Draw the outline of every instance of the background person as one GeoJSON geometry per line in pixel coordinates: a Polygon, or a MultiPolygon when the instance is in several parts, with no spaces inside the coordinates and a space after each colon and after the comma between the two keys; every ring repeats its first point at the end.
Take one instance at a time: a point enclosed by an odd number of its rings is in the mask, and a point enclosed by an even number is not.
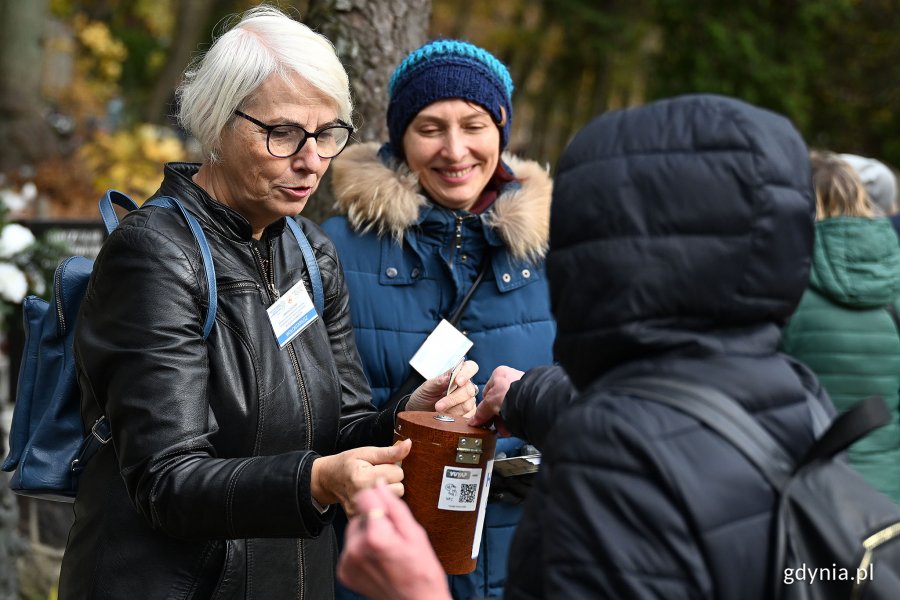
{"type": "MultiPolygon", "coordinates": [[[[323,227],[333,239],[347,278],[353,320],[365,372],[373,388],[373,401],[379,407],[401,393],[411,373],[410,359],[442,319],[449,319],[476,284],[457,326],[475,343],[469,354],[485,375],[474,382],[482,385],[493,368],[503,363],[522,370],[552,361],[552,344],[555,328],[550,309],[544,265],[548,234],[552,182],[543,167],[501,152],[507,147],[512,113],[511,97],[513,85],[506,67],[484,49],[458,40],[436,40],[410,53],[397,67],[390,80],[387,120],[390,138],[386,145],[364,144],[350,147],[334,165],[334,188],[342,216],[328,220],[323,227]]],[[[521,510],[508,488],[489,502],[476,572],[451,578],[451,590],[457,599],[502,596],[509,544],[521,510]]],[[[510,438],[498,442],[497,455],[517,453],[523,441],[510,438]]],[[[495,477],[493,490],[500,488],[495,477]]]]}
{"type": "Polygon", "coordinates": [[[129,213],[103,246],[79,317],[75,348],[85,427],[103,413],[109,418],[113,437],[82,473],[72,528],[62,566],[59,598],[324,598],[332,595],[335,549],[330,523],[338,502],[349,508],[354,492],[384,477],[392,494],[402,494],[402,471],[395,463],[408,453],[409,444],[390,445],[396,409],[437,409],[463,415],[474,408],[474,362],[464,365],[458,390],[444,400],[448,377],[427,381],[408,398],[375,412],[356,350],[343,277],[333,246],[319,228],[304,218],[296,219],[312,243],[325,287],[325,312],[283,348],[279,348],[266,310],[296,284],[311,285],[300,249],[286,222],[302,210],[351,132],[351,106],[347,77],[328,40],[270,7],[250,10],[186,73],[179,119],[204,147],[203,164],[167,164],[158,194],[176,197],[202,225],[215,263],[218,288],[216,323],[208,340],[203,339],[207,284],[195,240],[177,210],[155,207],[129,213]]]}
{"type": "Polygon", "coordinates": [[[885,399],[894,415],[892,423],[873,432],[852,446],[848,452],[850,463],[874,486],[900,504],[900,338],[900,322],[895,317],[900,296],[900,244],[890,223],[885,219],[876,217],[856,171],[839,155],[829,152],[813,152],[811,158],[817,208],[817,216],[810,282],[798,308],[786,326],[781,343],[783,351],[806,363],[817,375],[839,411],[847,410],[860,400],[876,395],[885,399]]]}
{"type": "Polygon", "coordinates": [[[883,216],[890,217],[897,213],[897,182],[894,173],[883,163],[874,159],[851,154],[840,154],[838,157],[848,163],[855,171],[865,188],[874,216],[883,216]]]}

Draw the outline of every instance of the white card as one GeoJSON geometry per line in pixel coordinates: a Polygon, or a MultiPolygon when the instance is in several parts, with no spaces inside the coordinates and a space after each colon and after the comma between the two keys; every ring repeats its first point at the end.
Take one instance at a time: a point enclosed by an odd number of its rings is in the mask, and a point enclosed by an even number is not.
{"type": "Polygon", "coordinates": [[[492,478],[492,473],[494,461],[489,459],[486,464],[486,470],[483,489],[481,493],[481,499],[479,503],[478,513],[473,541],[471,557],[473,560],[478,558],[484,523],[489,494],[490,486],[492,478]]]}
{"type": "Polygon", "coordinates": [[[285,346],[316,319],[318,315],[311,299],[301,280],[291,288],[277,301],[268,308],[267,312],[276,338],[281,349],[285,346]]]}
{"type": "Polygon", "coordinates": [[[410,360],[409,364],[426,379],[430,379],[448,371],[460,362],[474,343],[470,340],[445,319],[441,321],[410,360]]]}

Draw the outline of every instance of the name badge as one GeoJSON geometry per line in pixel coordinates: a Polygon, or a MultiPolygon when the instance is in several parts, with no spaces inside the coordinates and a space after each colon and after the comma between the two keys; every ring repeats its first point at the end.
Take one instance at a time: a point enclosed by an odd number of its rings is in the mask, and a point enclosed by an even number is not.
{"type": "Polygon", "coordinates": [[[469,349],[473,346],[473,342],[446,320],[441,321],[410,360],[409,364],[426,379],[430,379],[450,370],[460,363],[469,349]]]}
{"type": "Polygon", "coordinates": [[[301,279],[278,300],[267,309],[268,316],[280,349],[288,344],[318,317],[313,303],[301,279]]]}

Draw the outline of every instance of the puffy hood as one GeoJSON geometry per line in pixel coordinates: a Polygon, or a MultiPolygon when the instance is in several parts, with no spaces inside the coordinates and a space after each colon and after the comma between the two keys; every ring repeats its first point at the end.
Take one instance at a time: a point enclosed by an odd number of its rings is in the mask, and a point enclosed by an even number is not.
{"type": "Polygon", "coordinates": [[[775,351],[783,323],[794,310],[807,284],[813,238],[814,202],[807,148],[793,125],[783,117],[730,98],[711,95],[689,95],[601,115],[579,132],[562,156],[555,181],[548,266],[552,306],[558,324],[555,352],[577,387],[582,387],[618,363],[663,352],[767,354],[775,351]]]}
{"type": "Polygon", "coordinates": [[[900,247],[895,230],[887,219],[872,219],[853,217],[838,217],[817,222],[810,287],[834,302],[847,306],[863,308],[883,306],[895,300],[900,293],[900,247]]]}
{"type": "MultiPolygon", "coordinates": [[[[404,231],[418,221],[421,207],[429,202],[421,192],[417,176],[403,163],[386,164],[378,156],[379,144],[365,143],[348,147],[332,165],[333,185],[338,210],[347,216],[352,227],[358,231],[376,230],[379,235],[391,235],[399,239],[403,236],[404,231]]],[[[485,216],[486,223],[497,231],[515,259],[537,260],[545,255],[548,243],[552,181],[547,171],[534,162],[504,154],[502,158],[522,185],[505,188],[485,216]]]]}

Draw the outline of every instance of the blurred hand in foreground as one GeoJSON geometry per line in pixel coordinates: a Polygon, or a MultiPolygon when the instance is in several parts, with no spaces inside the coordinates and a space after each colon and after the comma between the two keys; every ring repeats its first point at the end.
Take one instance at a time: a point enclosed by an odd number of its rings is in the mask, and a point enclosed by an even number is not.
{"type": "Polygon", "coordinates": [[[405,503],[398,499],[382,482],[374,487],[361,491],[354,497],[356,516],[349,521],[345,536],[345,545],[337,569],[337,575],[341,582],[352,590],[375,600],[451,600],[446,575],[431,546],[425,531],[415,520],[405,503]]]}

